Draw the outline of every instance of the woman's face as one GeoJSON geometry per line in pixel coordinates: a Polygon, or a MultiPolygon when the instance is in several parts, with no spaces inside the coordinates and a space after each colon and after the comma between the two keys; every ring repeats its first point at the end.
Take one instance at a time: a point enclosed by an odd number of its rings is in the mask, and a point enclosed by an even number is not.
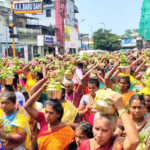
{"type": "Polygon", "coordinates": [[[88,138],[83,132],[81,129],[76,129],[75,132],[75,136],[76,144],[79,146],[83,140],[84,140],[88,138]]]}
{"type": "Polygon", "coordinates": [[[67,93],[69,93],[73,91],[73,84],[69,83],[65,83],[65,85],[64,85],[67,93]]]}
{"type": "Polygon", "coordinates": [[[133,119],[138,120],[142,120],[143,119],[146,112],[146,107],[139,101],[141,100],[136,99],[134,100],[133,100],[130,106],[130,113],[133,119]]]}
{"type": "Polygon", "coordinates": [[[129,89],[129,85],[126,81],[125,79],[120,79],[119,84],[120,89],[123,90],[128,90],[129,89]]]}
{"type": "Polygon", "coordinates": [[[13,113],[16,107],[16,103],[14,103],[5,97],[2,97],[1,100],[1,106],[0,106],[2,109],[6,114],[10,114],[13,113]]]}
{"type": "Polygon", "coordinates": [[[88,86],[88,87],[90,94],[93,94],[91,95],[95,94],[98,89],[98,87],[94,84],[89,83],[88,86]]]}
{"type": "Polygon", "coordinates": [[[112,126],[109,120],[103,117],[101,117],[99,118],[94,121],[93,132],[95,141],[101,146],[103,146],[108,143],[108,142],[111,138],[113,134],[113,131],[112,126]]]}
{"type": "Polygon", "coordinates": [[[60,116],[52,107],[52,106],[47,104],[45,107],[45,116],[47,123],[53,124],[58,121],[59,116],[60,116]]]}
{"type": "Polygon", "coordinates": [[[145,95],[144,98],[146,105],[146,106],[149,110],[150,106],[150,95],[145,95]]]}
{"type": "Polygon", "coordinates": [[[104,75],[101,70],[98,72],[100,76],[104,77],[104,75]]]}

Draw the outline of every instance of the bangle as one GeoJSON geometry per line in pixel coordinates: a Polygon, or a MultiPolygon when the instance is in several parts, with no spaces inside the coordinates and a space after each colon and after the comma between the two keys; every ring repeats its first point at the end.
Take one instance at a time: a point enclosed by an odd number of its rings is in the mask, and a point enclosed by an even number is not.
{"type": "Polygon", "coordinates": [[[126,114],[126,110],[124,109],[122,109],[118,111],[119,115],[120,118],[125,112],[126,114]]]}

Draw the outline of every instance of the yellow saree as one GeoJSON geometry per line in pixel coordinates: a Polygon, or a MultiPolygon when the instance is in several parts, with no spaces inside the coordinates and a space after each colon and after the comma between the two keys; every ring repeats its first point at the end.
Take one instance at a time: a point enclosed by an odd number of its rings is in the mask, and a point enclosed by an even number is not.
{"type": "Polygon", "coordinates": [[[32,78],[31,73],[28,73],[26,77],[27,79],[26,91],[27,89],[28,93],[32,87],[33,87],[36,82],[36,80],[32,78]]]}
{"type": "Polygon", "coordinates": [[[77,108],[72,104],[74,103],[69,102],[71,101],[65,100],[66,101],[62,103],[62,105],[64,109],[64,114],[61,121],[64,123],[73,123],[74,122],[78,112],[77,108]]]}
{"type": "Polygon", "coordinates": [[[5,116],[5,115],[2,109],[0,109],[0,119],[3,120],[4,124],[3,122],[4,126],[4,131],[8,133],[9,134],[15,134],[19,131],[25,131],[27,135],[26,134],[26,139],[23,145],[27,150],[32,150],[31,137],[30,129],[27,117],[26,117],[24,112],[23,114],[23,112],[19,110],[15,113],[11,114],[11,116],[9,117],[5,116]]]}

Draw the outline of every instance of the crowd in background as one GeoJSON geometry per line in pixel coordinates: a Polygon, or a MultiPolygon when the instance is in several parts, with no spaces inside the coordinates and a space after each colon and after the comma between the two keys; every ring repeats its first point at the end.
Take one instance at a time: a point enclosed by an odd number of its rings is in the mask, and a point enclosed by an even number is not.
{"type": "Polygon", "coordinates": [[[150,148],[150,62],[150,49],[138,50],[126,53],[112,52],[108,52],[100,54],[95,53],[91,55],[85,54],[81,56],[76,54],[63,56],[61,55],[56,56],[48,55],[44,58],[40,57],[36,58],[27,64],[22,60],[15,58],[3,58],[0,62],[0,81],[1,85],[0,106],[0,150],[149,150],[150,148]]]}

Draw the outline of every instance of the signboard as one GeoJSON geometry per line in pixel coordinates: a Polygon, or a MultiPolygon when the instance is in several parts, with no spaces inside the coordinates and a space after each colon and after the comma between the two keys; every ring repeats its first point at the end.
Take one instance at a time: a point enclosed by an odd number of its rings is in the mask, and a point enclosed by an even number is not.
{"type": "Polygon", "coordinates": [[[121,47],[135,47],[136,45],[136,39],[134,38],[124,38],[126,39],[122,39],[121,45],[123,46],[121,47]]]}
{"type": "Polygon", "coordinates": [[[51,45],[56,44],[55,38],[56,37],[52,36],[45,35],[45,37],[44,41],[45,45],[51,45]]]}
{"type": "Polygon", "coordinates": [[[67,25],[65,25],[64,28],[64,33],[65,31],[64,35],[65,37],[64,38],[65,42],[69,42],[71,39],[70,40],[71,36],[70,38],[71,34],[71,27],[67,25]]]}
{"type": "Polygon", "coordinates": [[[50,46],[54,44],[56,44],[56,37],[54,36],[44,35],[46,36],[42,35],[38,35],[37,38],[37,45],[40,46],[49,45],[50,46]]]}
{"type": "Polygon", "coordinates": [[[53,37],[47,36],[45,36],[45,44],[53,44],[54,42],[54,41],[53,37]]]}
{"type": "Polygon", "coordinates": [[[25,1],[13,1],[13,3],[11,8],[14,12],[14,14],[29,14],[42,13],[43,11],[43,4],[41,0],[37,0],[30,2],[32,1],[27,1],[23,0],[25,1]]]}

